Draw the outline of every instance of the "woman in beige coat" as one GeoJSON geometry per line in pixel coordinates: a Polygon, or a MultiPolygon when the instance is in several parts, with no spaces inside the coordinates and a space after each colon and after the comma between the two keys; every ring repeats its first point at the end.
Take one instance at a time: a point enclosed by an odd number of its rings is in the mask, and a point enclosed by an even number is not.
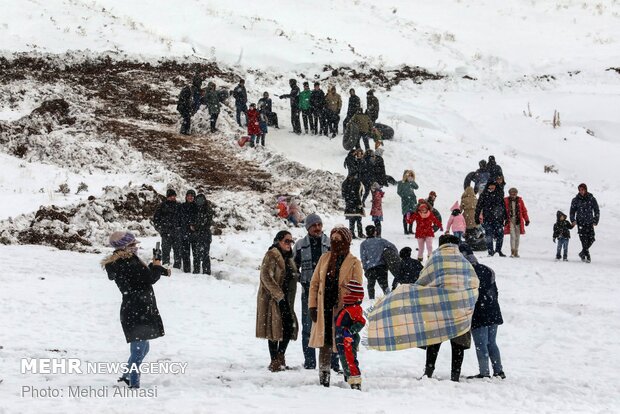
{"type": "Polygon", "coordinates": [[[475,212],[477,204],[477,199],[473,188],[471,186],[466,188],[461,198],[461,208],[464,217],[466,221],[466,229],[469,230],[473,229],[477,227],[475,221],[475,212]]]}
{"type": "Polygon", "coordinates": [[[257,299],[256,337],[267,339],[271,358],[269,370],[275,372],[286,369],[285,355],[286,349],[290,340],[296,340],[298,332],[298,322],[294,310],[294,305],[296,293],[297,271],[293,258],[292,246],[294,242],[290,232],[284,230],[277,233],[273,244],[264,256],[260,271],[260,280],[257,299]]]}
{"type": "Polygon", "coordinates": [[[337,352],[336,348],[333,319],[343,307],[343,298],[348,292],[346,285],[353,279],[361,284],[363,272],[360,260],[350,253],[350,245],[352,238],[351,232],[346,227],[337,227],[331,230],[330,241],[330,251],[323,254],[320,258],[314,271],[310,286],[308,306],[310,315],[313,322],[309,344],[310,347],[319,348],[319,378],[322,385],[328,387],[330,383],[330,363],[332,352],[337,352]]]}

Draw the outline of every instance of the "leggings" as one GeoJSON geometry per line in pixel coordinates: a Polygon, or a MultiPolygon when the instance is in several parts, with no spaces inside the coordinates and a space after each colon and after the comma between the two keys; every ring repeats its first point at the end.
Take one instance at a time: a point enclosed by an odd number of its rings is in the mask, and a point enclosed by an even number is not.
{"type": "Polygon", "coordinates": [[[272,359],[274,359],[277,355],[279,353],[283,355],[285,354],[287,347],[290,341],[289,339],[284,339],[286,340],[278,341],[274,341],[268,340],[268,342],[269,352],[272,359]]]}
{"type": "Polygon", "coordinates": [[[432,247],[433,237],[427,237],[425,238],[417,238],[418,244],[418,258],[423,258],[424,254],[424,248],[426,245],[427,252],[429,256],[432,252],[432,247]]]}

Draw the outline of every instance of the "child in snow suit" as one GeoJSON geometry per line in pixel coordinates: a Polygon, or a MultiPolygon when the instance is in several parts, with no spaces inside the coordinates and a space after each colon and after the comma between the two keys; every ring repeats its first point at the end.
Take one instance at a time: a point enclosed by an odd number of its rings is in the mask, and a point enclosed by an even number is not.
{"type": "Polygon", "coordinates": [[[458,237],[460,243],[466,229],[466,221],[460,209],[459,204],[457,200],[451,208],[452,212],[447,224],[446,233],[449,233],[452,227],[454,236],[458,237]]]}
{"type": "Polygon", "coordinates": [[[261,130],[259,122],[259,113],[256,109],[256,104],[252,103],[249,110],[247,112],[247,126],[248,134],[250,137],[250,146],[255,148],[255,142],[258,143],[258,138],[261,134],[261,130]]]}
{"type": "Polygon", "coordinates": [[[406,220],[408,224],[412,224],[417,221],[416,227],[415,236],[418,241],[418,260],[422,262],[424,253],[424,248],[426,245],[427,252],[429,259],[432,252],[432,243],[434,236],[433,225],[437,226],[443,232],[443,228],[440,222],[431,211],[428,204],[425,200],[420,199],[415,213],[408,215],[406,220]]]}
{"type": "Polygon", "coordinates": [[[346,288],[349,292],[343,297],[344,308],[336,315],[335,332],[336,346],[344,373],[345,379],[352,389],[361,390],[361,374],[357,357],[360,340],[359,332],[362,330],[366,323],[361,305],[364,295],[364,290],[362,285],[354,279],[347,283],[346,288]]]}
{"type": "Polygon", "coordinates": [[[553,242],[556,243],[557,238],[557,245],[556,260],[560,260],[562,251],[563,249],[563,261],[568,261],[567,256],[568,246],[570,238],[570,230],[575,226],[567,220],[567,216],[561,211],[557,210],[557,220],[553,228],[553,242]]]}
{"type": "Polygon", "coordinates": [[[372,205],[370,213],[373,222],[376,228],[376,237],[381,237],[381,222],[383,221],[382,200],[385,194],[380,185],[376,182],[374,182],[371,187],[372,195],[372,205]]]}

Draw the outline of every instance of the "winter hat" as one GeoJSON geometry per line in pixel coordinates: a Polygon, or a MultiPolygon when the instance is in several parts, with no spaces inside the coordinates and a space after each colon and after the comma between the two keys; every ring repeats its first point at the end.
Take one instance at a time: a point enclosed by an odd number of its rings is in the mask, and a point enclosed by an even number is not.
{"type": "Polygon", "coordinates": [[[330,233],[330,239],[333,234],[338,233],[346,244],[350,244],[352,240],[352,234],[348,228],[341,226],[337,226],[332,229],[330,233]]]}
{"type": "Polygon", "coordinates": [[[358,282],[354,280],[347,282],[346,289],[350,292],[344,296],[343,299],[344,304],[354,304],[362,301],[364,297],[364,289],[362,285],[358,282]]]}
{"type": "Polygon", "coordinates": [[[322,224],[322,220],[320,216],[316,213],[312,213],[307,216],[305,220],[305,226],[306,230],[308,230],[314,225],[318,223],[322,224]]]}
{"type": "Polygon", "coordinates": [[[460,205],[458,201],[456,201],[451,208],[452,211],[457,210],[461,211],[460,210],[460,205]]]}
{"type": "Polygon", "coordinates": [[[463,255],[470,263],[474,264],[478,262],[477,259],[474,254],[473,251],[469,245],[465,243],[461,243],[460,245],[459,243],[459,250],[463,255]]]}
{"type": "Polygon", "coordinates": [[[166,193],[166,197],[178,196],[177,195],[177,194],[175,190],[173,189],[168,189],[166,193]]]}
{"type": "Polygon", "coordinates": [[[399,255],[401,259],[411,258],[412,250],[410,247],[405,247],[400,250],[399,255]]]}
{"type": "Polygon", "coordinates": [[[118,231],[112,233],[109,237],[109,242],[110,246],[119,249],[124,249],[130,245],[138,243],[135,237],[132,233],[125,231],[118,231]]]}
{"type": "Polygon", "coordinates": [[[193,195],[191,196],[196,197],[196,193],[195,190],[191,189],[186,192],[186,197],[190,195],[193,195]]]}
{"type": "Polygon", "coordinates": [[[578,189],[584,188],[583,189],[587,192],[588,190],[587,185],[585,183],[581,183],[580,185],[579,183],[578,189]]]}

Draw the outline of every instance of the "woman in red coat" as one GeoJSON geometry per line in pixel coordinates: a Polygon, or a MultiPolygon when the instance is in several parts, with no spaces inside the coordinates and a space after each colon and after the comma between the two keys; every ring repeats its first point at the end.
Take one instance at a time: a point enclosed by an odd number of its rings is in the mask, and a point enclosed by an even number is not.
{"type": "Polygon", "coordinates": [[[530,224],[528,213],[522,198],[518,196],[518,190],[512,187],[509,191],[509,196],[504,199],[507,218],[504,229],[504,234],[510,234],[511,252],[511,257],[519,258],[518,252],[520,235],[525,233],[525,227],[530,224]]]}
{"type": "Polygon", "coordinates": [[[253,102],[247,112],[247,122],[248,134],[250,137],[250,146],[253,147],[255,146],[255,140],[262,134],[259,121],[259,113],[256,108],[256,106],[253,102]]]}
{"type": "Polygon", "coordinates": [[[443,232],[443,228],[441,223],[431,211],[428,204],[425,200],[420,199],[415,213],[408,216],[406,220],[408,224],[412,224],[413,222],[417,222],[416,227],[415,236],[418,241],[418,260],[423,261],[424,247],[426,246],[429,258],[432,252],[432,243],[434,235],[433,225],[437,225],[443,232]]]}

